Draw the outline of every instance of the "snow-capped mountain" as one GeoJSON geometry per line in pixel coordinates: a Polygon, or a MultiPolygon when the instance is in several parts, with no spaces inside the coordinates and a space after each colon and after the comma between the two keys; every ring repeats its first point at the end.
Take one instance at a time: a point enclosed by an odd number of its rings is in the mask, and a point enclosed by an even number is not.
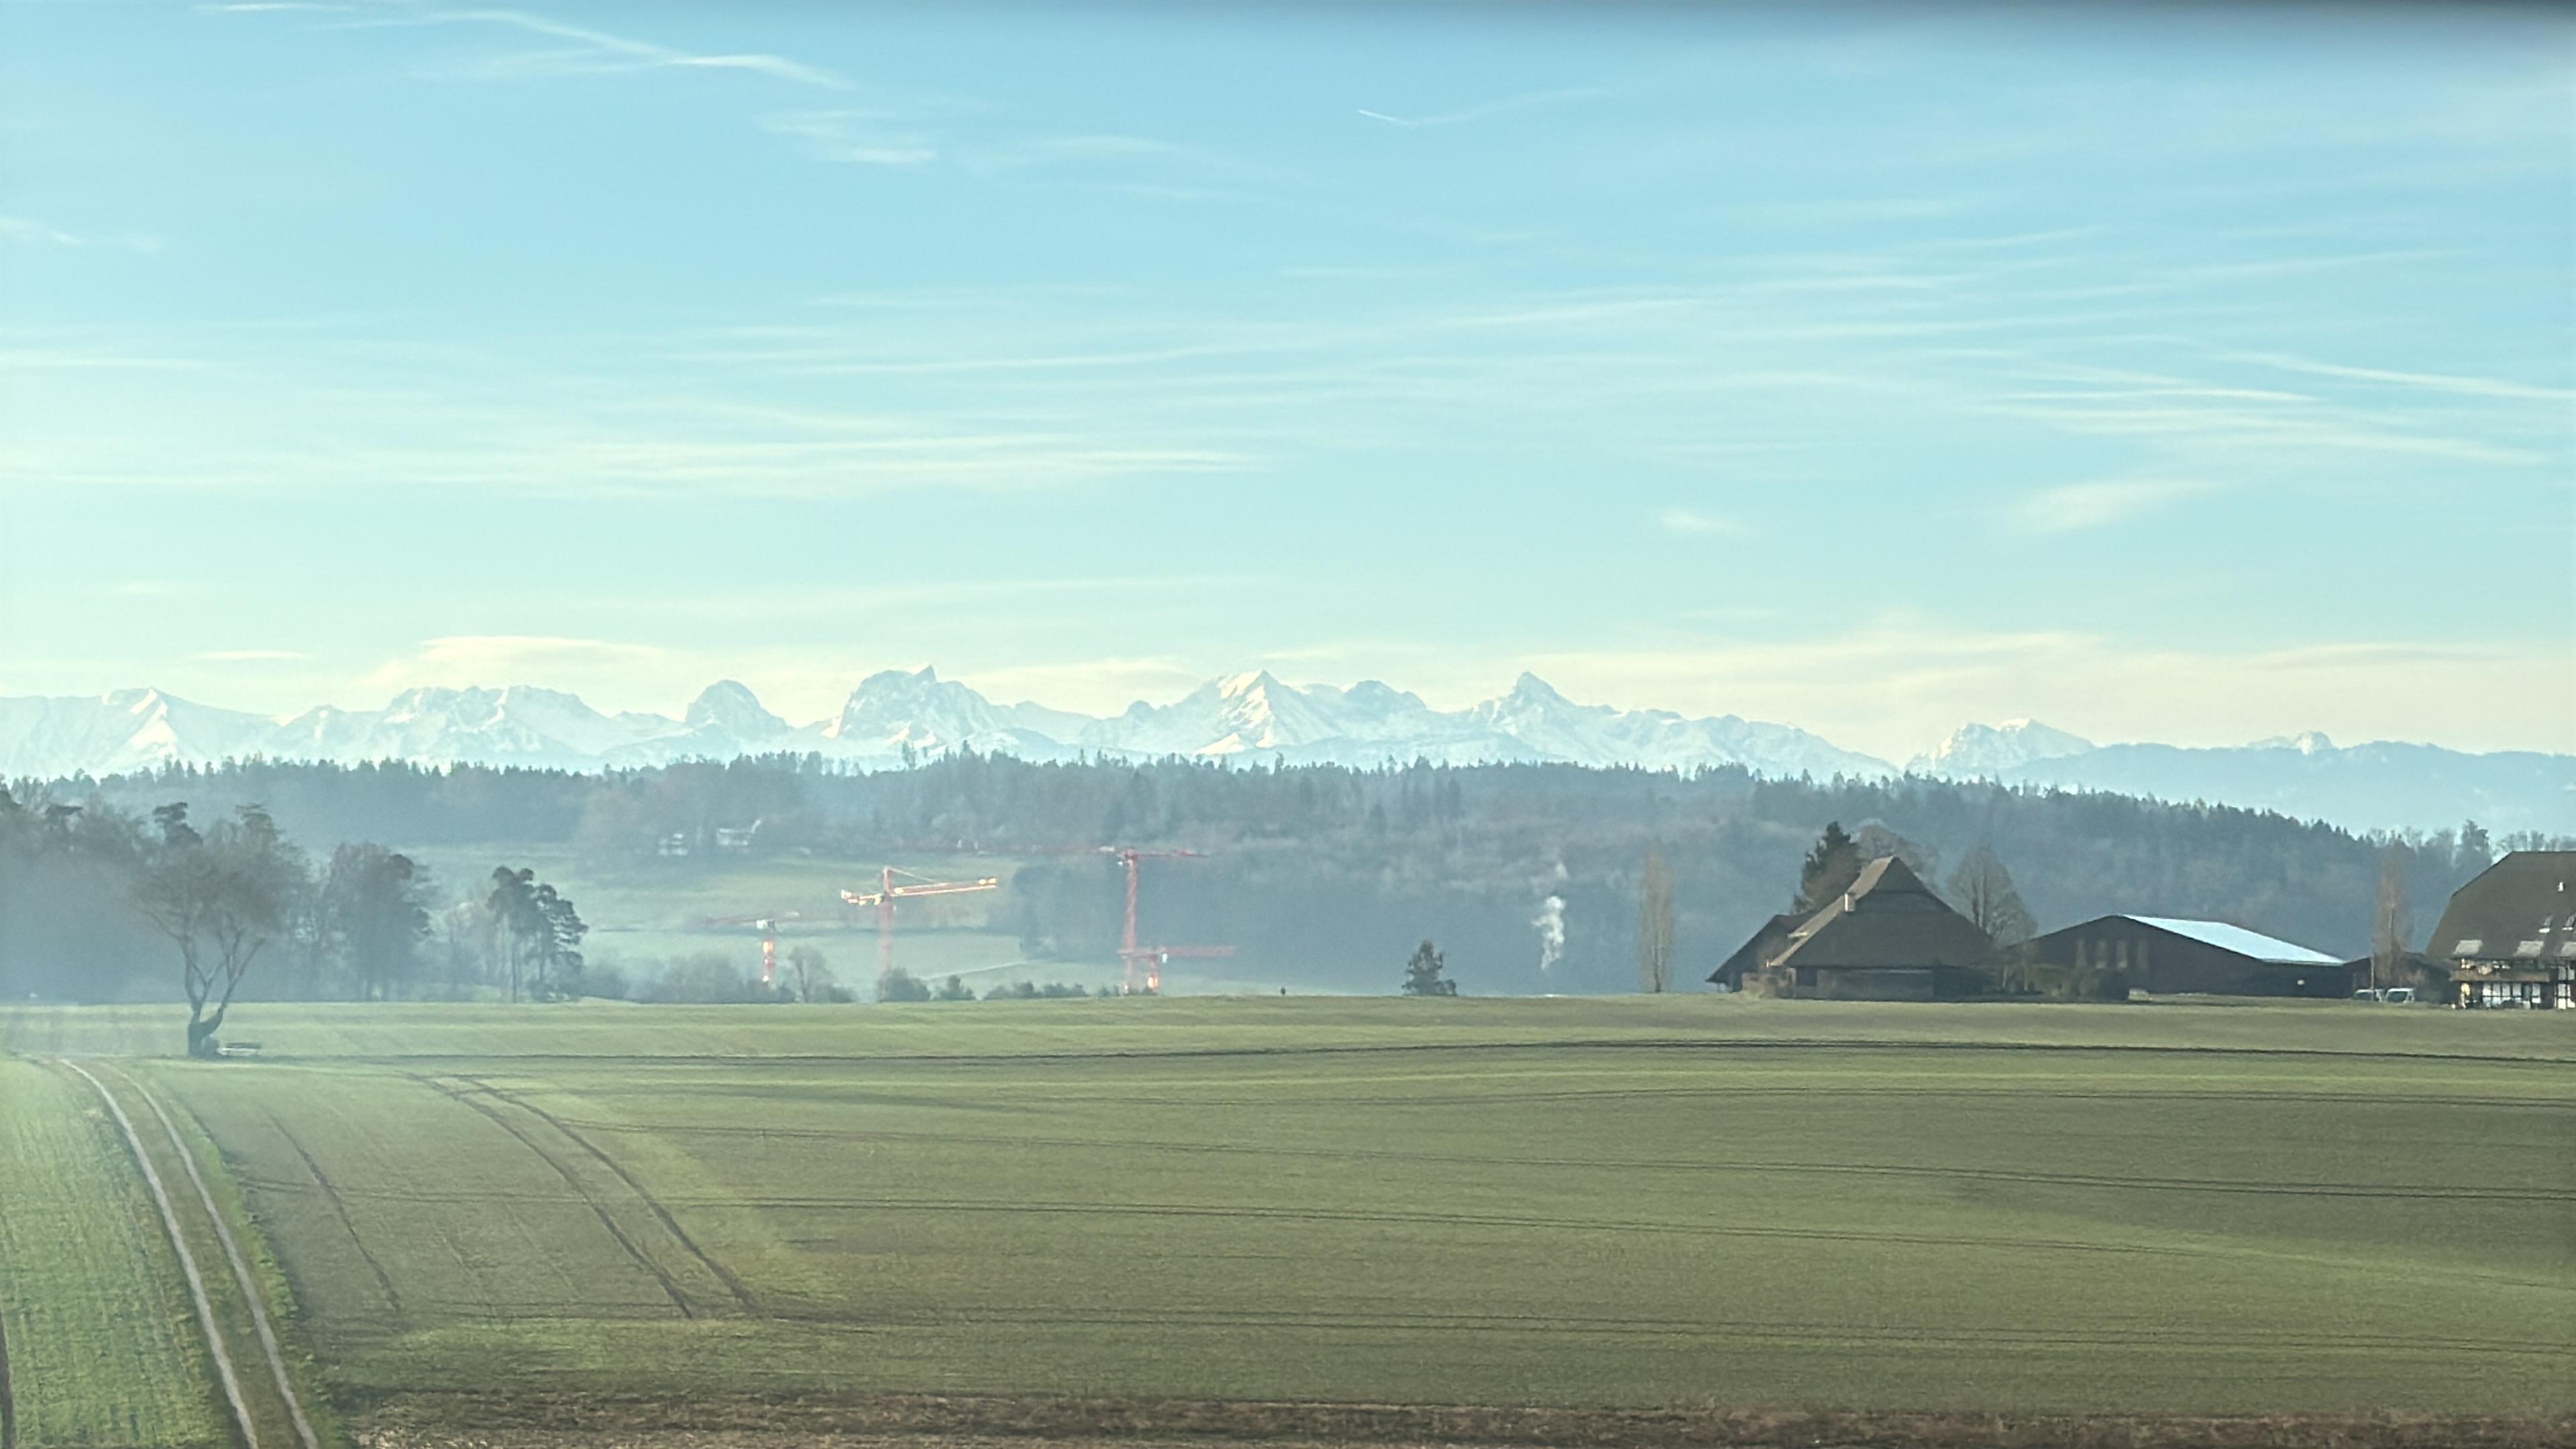
{"type": "Polygon", "coordinates": [[[2038,761],[2080,755],[2096,748],[2090,740],[2025,718],[1994,726],[1973,723],[1961,726],[1934,749],[1909,761],[1908,771],[1957,778],[1985,778],[2038,761]]]}
{"type": "Polygon", "coordinates": [[[1071,754],[1059,734],[1093,722],[1086,716],[1071,715],[1030,704],[999,708],[973,689],[956,682],[939,680],[930,667],[915,672],[885,670],[862,681],[836,717],[802,732],[826,752],[861,757],[899,757],[906,744],[919,756],[964,749],[1042,759],[1071,754]]]}
{"type": "Polygon", "coordinates": [[[254,753],[278,722],[268,717],[199,705],[147,688],[84,698],[0,697],[0,777],[120,773],[152,768],[173,760],[206,761],[254,753]]]}
{"type": "Polygon", "coordinates": [[[1142,757],[1178,754],[1224,757],[1257,755],[1299,762],[1371,763],[1419,757],[1460,762],[1537,757],[1473,726],[1465,717],[1432,711],[1419,697],[1370,680],[1343,690],[1330,685],[1288,686],[1266,671],[1213,679],[1170,705],[1155,706],[1140,700],[1119,716],[1089,725],[1076,736],[1076,743],[1096,752],[1142,757]]]}
{"type": "Polygon", "coordinates": [[[1774,777],[1895,774],[1885,761],[1839,748],[1817,736],[1788,726],[1749,721],[1733,715],[1696,719],[1661,710],[1618,711],[1607,706],[1574,704],[1533,674],[1523,673],[1510,693],[1468,710],[1468,718],[1529,747],[1539,758],[1639,765],[1655,769],[1737,764],[1774,777]]]}
{"type": "MultiPolygon", "coordinates": [[[[1505,694],[1463,710],[1443,711],[1382,682],[1296,686],[1263,671],[1213,679],[1168,705],[1139,702],[1106,719],[1025,703],[1001,705],[926,668],[869,675],[833,717],[798,726],[763,707],[749,688],[729,680],[708,687],[678,718],[646,713],[601,714],[570,693],[534,688],[407,690],[376,711],[324,707],[279,717],[208,707],[145,688],[86,698],[0,698],[0,779],[108,774],[252,758],[504,765],[589,770],[788,752],[820,754],[868,770],[965,749],[1036,759],[1196,757],[1370,766],[1424,759],[1446,763],[1546,762],[1684,770],[1736,765],[1770,777],[1892,776],[1895,767],[1787,725],[1576,703],[1527,673],[1505,694]]],[[[2496,831],[2576,832],[2576,756],[2515,753],[2473,755],[2421,745],[2376,743],[2344,748],[2315,733],[2220,750],[2092,742],[2034,721],[1966,726],[1907,766],[1913,773],[2238,804],[2362,828],[2438,828],[2472,816],[2496,831]]]]}

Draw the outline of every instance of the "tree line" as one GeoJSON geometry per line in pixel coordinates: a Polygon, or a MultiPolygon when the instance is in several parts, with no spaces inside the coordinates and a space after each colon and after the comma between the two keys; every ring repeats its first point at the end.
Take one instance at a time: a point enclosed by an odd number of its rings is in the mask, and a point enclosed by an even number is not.
{"type": "Polygon", "coordinates": [[[254,801],[208,821],[181,800],[130,813],[96,796],[83,804],[0,789],[0,996],[96,1000],[167,998],[170,979],[190,1010],[186,1044],[191,1055],[210,1055],[235,1001],[256,998],[383,1000],[506,992],[511,1001],[571,995],[582,989],[584,923],[571,900],[526,868],[495,867],[486,889],[452,900],[409,856],[372,842],[343,842],[318,859],[286,836],[271,811],[254,801]]]}
{"type": "Polygon", "coordinates": [[[2006,937],[2120,911],[2222,919],[2348,957],[2373,949],[2393,917],[2420,931],[2452,889],[2506,848],[2552,842],[2460,830],[2376,836],[2239,808],[2033,787],[1911,778],[1767,779],[1731,767],[1681,773],[1549,765],[1223,766],[1200,760],[1044,763],[965,753],[869,774],[806,755],[607,772],[250,762],[97,780],[22,782],[10,793],[19,856],[0,880],[0,990],[96,996],[97,984],[31,980],[25,961],[37,940],[58,960],[67,930],[97,972],[167,939],[147,921],[100,903],[131,896],[109,877],[154,847],[151,811],[178,800],[234,831],[252,806],[282,840],[370,842],[305,874],[339,881],[340,924],[289,931],[262,990],[374,998],[585,989],[579,937],[546,922],[537,882],[431,881],[388,858],[426,848],[502,840],[572,847],[585,878],[653,880],[704,869],[710,859],[792,853],[865,862],[955,851],[1008,861],[1011,886],[991,903],[989,925],[1016,935],[1027,958],[1089,964],[1114,956],[1122,924],[1118,868],[1094,846],[1186,847],[1209,856],[1150,871],[1142,929],[1156,941],[1233,944],[1240,967],[1305,987],[1386,990],[1386,966],[1427,936],[1444,944],[1450,978],[1476,994],[1691,986],[1758,926],[1803,895],[1800,865],[1828,821],[1846,822],[1854,851],[1898,854],[1980,924],[2006,937]],[[430,929],[404,952],[387,944],[399,899],[430,914],[430,929]]]}

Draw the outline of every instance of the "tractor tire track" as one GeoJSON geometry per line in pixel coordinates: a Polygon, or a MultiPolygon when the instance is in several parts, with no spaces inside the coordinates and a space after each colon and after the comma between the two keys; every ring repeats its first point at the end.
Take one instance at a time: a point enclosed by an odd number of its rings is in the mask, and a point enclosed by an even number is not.
{"type": "Polygon", "coordinates": [[[636,1265],[656,1281],[679,1314],[687,1320],[698,1316],[675,1277],[648,1256],[569,1168],[499,1110],[467,1093],[425,1076],[416,1079],[450,1099],[481,1114],[516,1139],[555,1172],[591,1212],[614,1241],[636,1265]]]}
{"type": "Polygon", "coordinates": [[[236,1280],[271,1371],[273,1381],[303,1449],[320,1449],[317,1437],[292,1386],[284,1364],[284,1354],[265,1307],[265,1301],[232,1232],[217,1207],[192,1151],[184,1144],[171,1117],[151,1091],[129,1075],[119,1072],[160,1122],[171,1147],[189,1177],[236,1280]]]}
{"type": "Polygon", "coordinates": [[[246,1449],[259,1449],[259,1439],[231,1358],[226,1349],[200,1271],[179,1224],[171,1200],[130,1118],[106,1085],[77,1063],[63,1060],[62,1065],[88,1082],[108,1107],[142,1175],[179,1262],[225,1398],[246,1449]]]}
{"type": "Polygon", "coordinates": [[[397,1332],[408,1327],[408,1314],[400,1295],[387,1271],[357,1229],[341,1193],[309,1152],[271,1109],[266,1114],[279,1136],[296,1155],[321,1192],[358,1253],[369,1268],[387,1303],[390,1315],[397,1332]]]}
{"type": "Polygon", "coordinates": [[[16,1449],[17,1437],[15,1403],[8,1356],[5,1323],[0,1321],[0,1449],[16,1449]]]}
{"type": "Polygon", "coordinates": [[[525,1111],[551,1126],[602,1164],[641,1200],[676,1242],[728,1289],[744,1312],[758,1316],[762,1310],[742,1279],[704,1250],[679,1223],[674,1214],[621,1163],[579,1133],[563,1119],[523,1099],[479,1079],[468,1077],[478,1088],[525,1111]]]}

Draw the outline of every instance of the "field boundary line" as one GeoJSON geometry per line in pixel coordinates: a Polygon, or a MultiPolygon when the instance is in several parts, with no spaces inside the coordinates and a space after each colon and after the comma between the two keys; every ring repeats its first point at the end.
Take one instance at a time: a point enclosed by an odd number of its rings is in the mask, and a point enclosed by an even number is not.
{"type": "Polygon", "coordinates": [[[229,1407],[248,1449],[259,1449],[259,1440],[231,1359],[225,1347],[203,1280],[158,1172],[151,1163],[133,1123],[107,1086],[78,1063],[66,1060],[61,1063],[93,1086],[112,1113],[154,1200],[189,1287],[195,1309],[229,1407]]]}
{"type": "Polygon", "coordinates": [[[993,1052],[891,1052],[870,1054],[717,1052],[688,1052],[637,1056],[606,1052],[422,1052],[336,1056],[307,1060],[377,1063],[538,1062],[571,1063],[644,1062],[669,1065],[786,1066],[864,1063],[959,1065],[1185,1060],[1419,1053],[1582,1050],[1801,1051],[1825,1050],[2154,1055],[2307,1058],[2362,1062],[2478,1063],[2505,1066],[2576,1066],[2576,1056],[2187,1043],[1992,1041],[1718,1037],[1714,1036],[1467,1041],[1374,1042],[1188,1047],[1117,1047],[1093,1051],[993,1052]]]}
{"type": "Polygon", "coordinates": [[[119,1072],[160,1122],[173,1149],[190,1179],[240,1288],[278,1390],[304,1449],[320,1449],[319,1441],[290,1382],[284,1364],[284,1356],[266,1310],[261,1293],[231,1231],[217,1207],[194,1156],[183,1141],[172,1119],[149,1089],[128,1074],[119,1072]]]}

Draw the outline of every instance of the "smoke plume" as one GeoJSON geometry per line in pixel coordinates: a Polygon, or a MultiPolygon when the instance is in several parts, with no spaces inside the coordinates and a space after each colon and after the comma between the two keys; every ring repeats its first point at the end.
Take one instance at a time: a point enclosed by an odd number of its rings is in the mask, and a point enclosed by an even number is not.
{"type": "Polygon", "coordinates": [[[1539,931],[1541,947],[1538,966],[1541,973],[1546,972],[1562,957],[1565,943],[1564,902],[1561,896],[1548,895],[1531,924],[1539,931]]]}

